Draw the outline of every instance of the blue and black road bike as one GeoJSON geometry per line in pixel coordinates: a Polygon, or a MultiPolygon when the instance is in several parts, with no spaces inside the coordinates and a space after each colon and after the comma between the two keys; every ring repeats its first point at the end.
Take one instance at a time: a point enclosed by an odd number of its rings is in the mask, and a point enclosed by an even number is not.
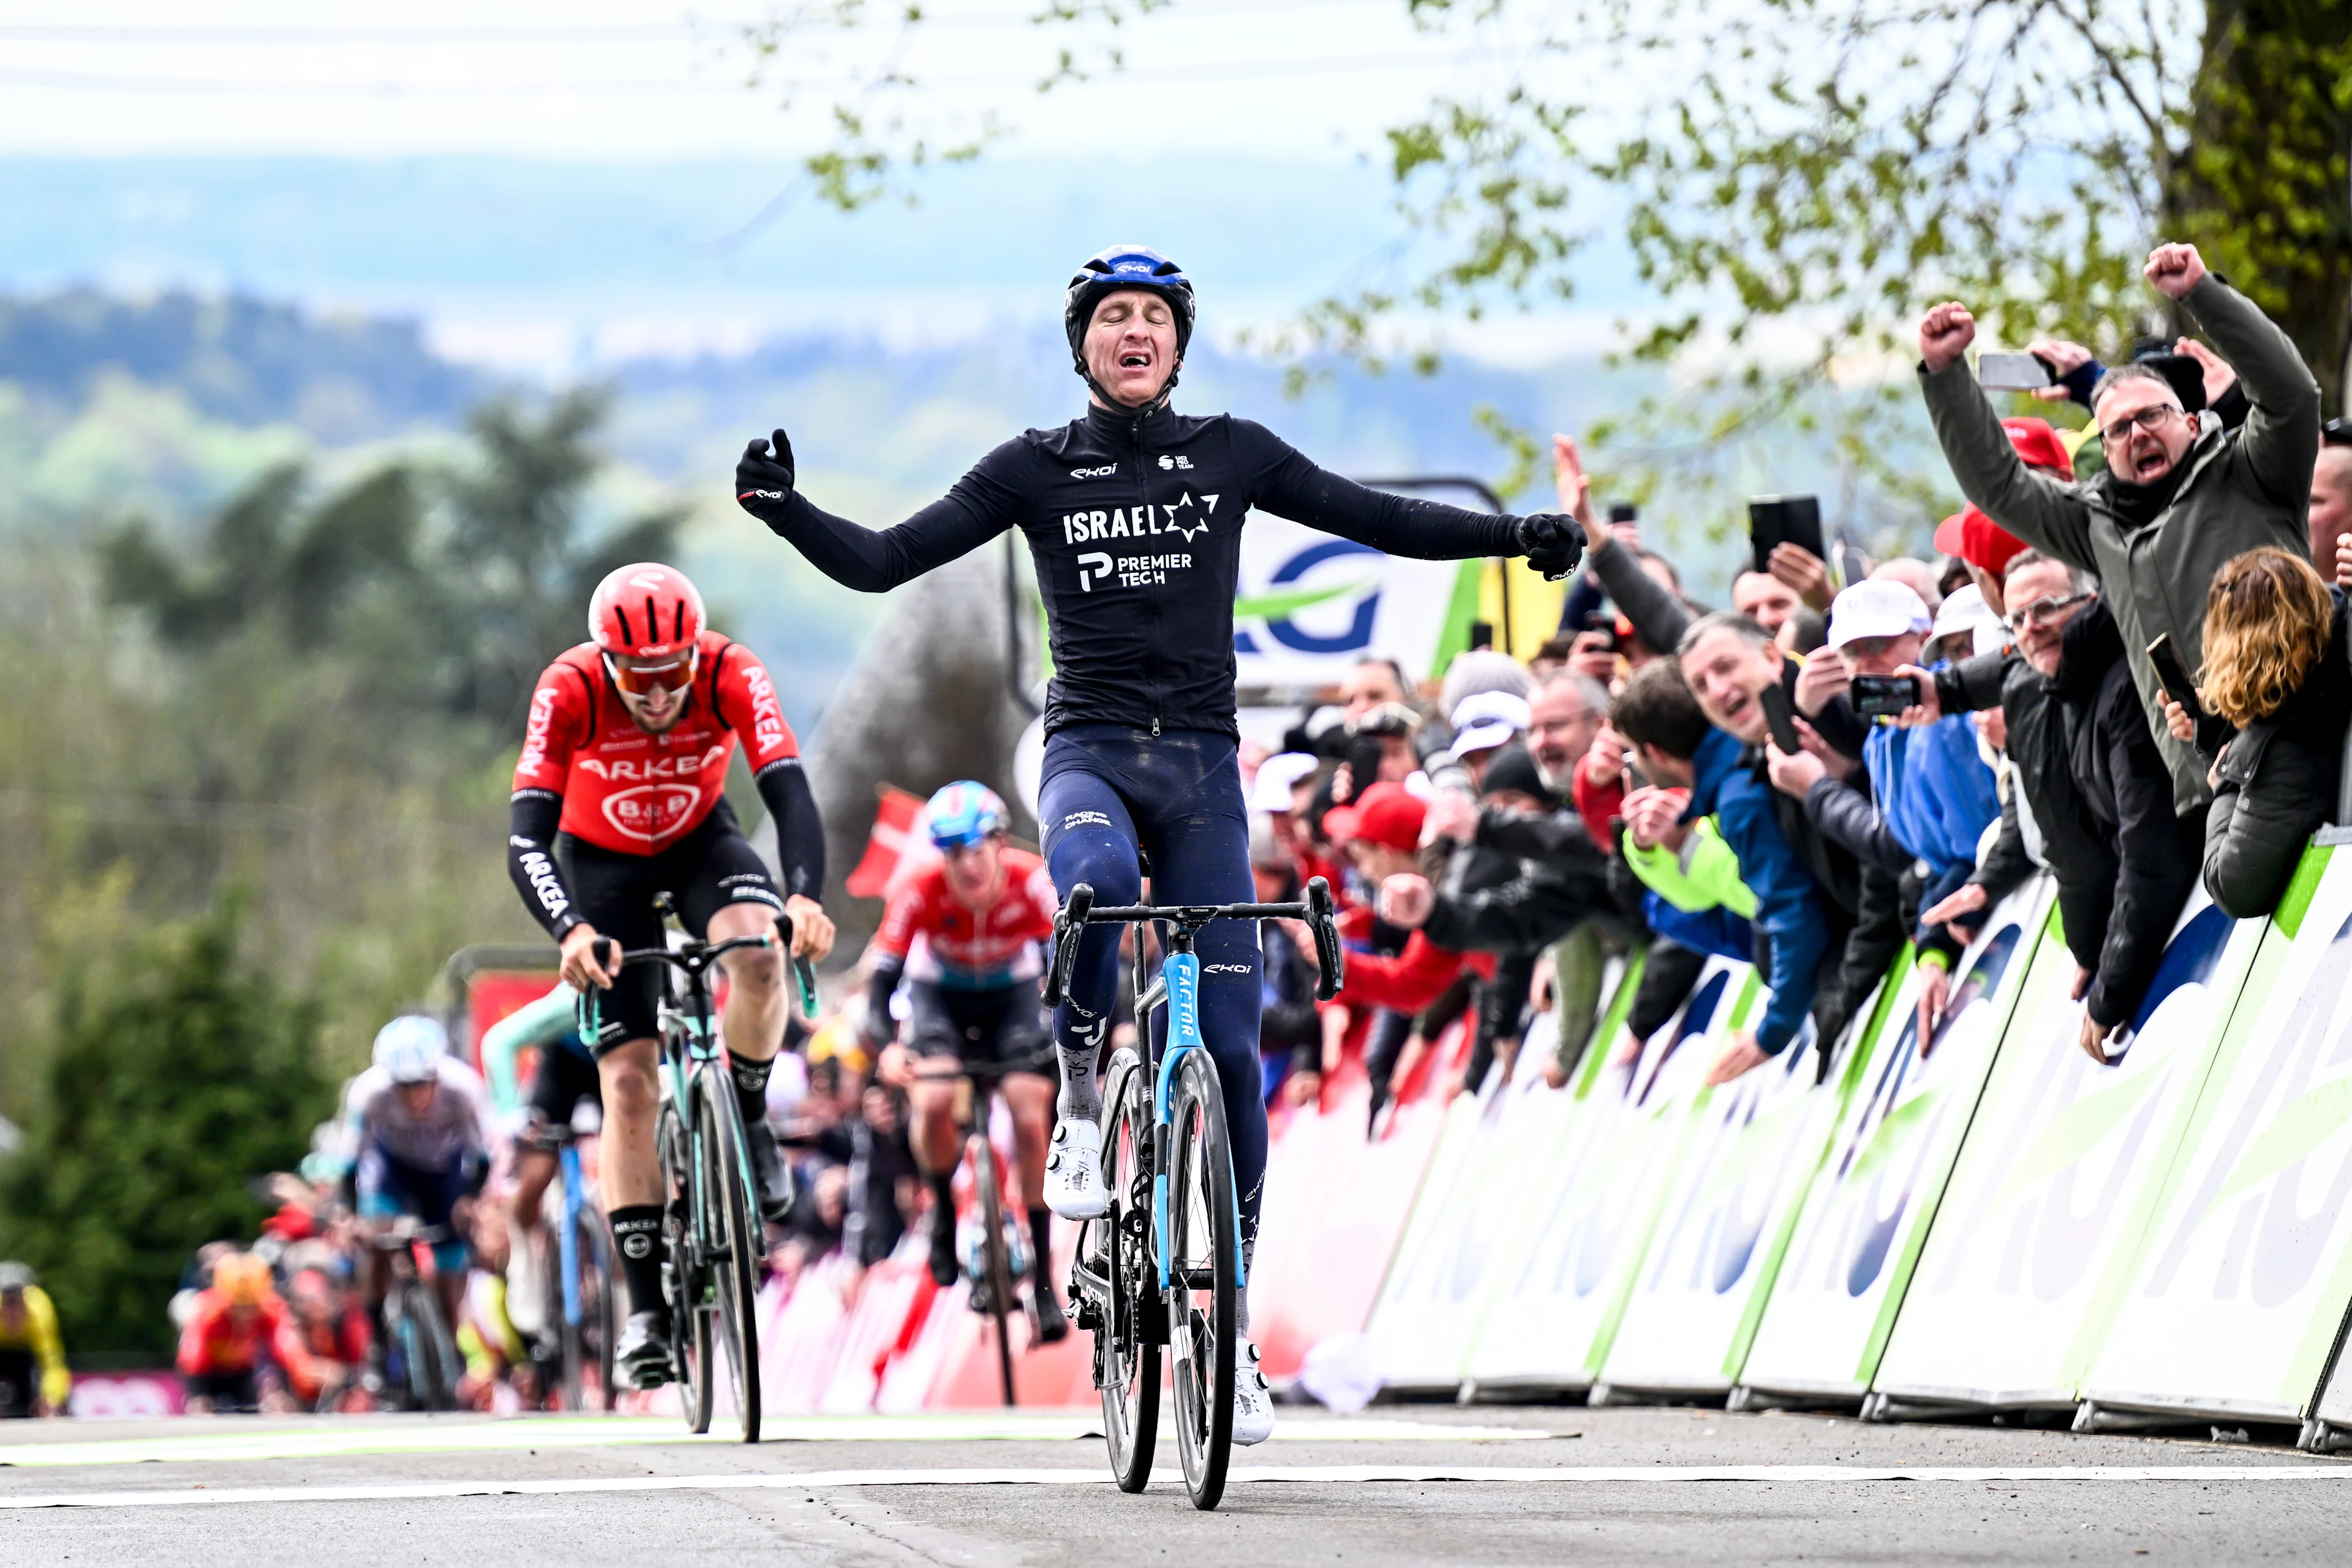
{"type": "Polygon", "coordinates": [[[1094,908],[1091,887],[1076,885],[1057,919],[1055,960],[1044,999],[1052,1007],[1066,994],[1085,926],[1102,922],[1156,925],[1164,956],[1156,976],[1148,976],[1147,943],[1139,931],[1135,946],[1137,1016],[1140,1038],[1150,1041],[1155,1009],[1168,1016],[1155,1070],[1134,1050],[1115,1051],[1105,1077],[1102,1167],[1110,1206],[1082,1229],[1069,1283],[1078,1325],[1095,1334],[1094,1377],[1102,1399],[1111,1468],[1121,1489],[1139,1493],[1149,1482],[1157,1435],[1162,1345],[1171,1362],[1176,1434],[1187,1489],[1197,1509],[1213,1510],[1222,1499],[1230,1458],[1240,1289],[1244,1284],[1238,1202],[1219,1076],[1199,1026],[1201,964],[1194,950],[1194,934],[1213,920],[1297,919],[1311,926],[1319,962],[1318,998],[1328,1000],[1341,985],[1342,957],[1328,885],[1318,877],[1299,903],[1094,908]]]}

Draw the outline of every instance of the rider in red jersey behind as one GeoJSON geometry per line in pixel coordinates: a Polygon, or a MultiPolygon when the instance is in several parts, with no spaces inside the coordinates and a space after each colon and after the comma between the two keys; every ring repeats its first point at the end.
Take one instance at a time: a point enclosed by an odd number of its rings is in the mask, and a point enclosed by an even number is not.
{"type": "MultiPolygon", "coordinates": [[[[714,942],[773,932],[779,910],[793,920],[793,952],[821,960],[830,949],[835,929],[818,903],[825,863],[821,822],[770,676],[751,651],[707,628],[701,597],[681,573],[646,563],[615,570],[597,588],[589,605],[591,641],[569,650],[544,671],[532,696],[512,796],[509,868],[527,904],[561,946],[562,976],[578,990],[603,989],[595,1051],[605,1111],[602,1145],[604,1195],[633,1308],[615,1350],[622,1370],[641,1387],[667,1378],[670,1326],[660,1287],[661,1187],[655,1148],[658,974],[648,966],[616,974],[606,938],[629,950],[665,945],[654,895],[667,891],[689,932],[714,942]],[[775,819],[785,889],[779,891],[723,795],[727,772],[740,738],[765,806],[775,819]]],[[[732,984],[721,1023],[764,1214],[777,1218],[791,1203],[790,1179],[766,1118],[765,1087],[786,1023],[782,954],[755,947],[722,958],[732,984]]]]}
{"type": "Polygon", "coordinates": [[[875,942],[866,1032],[876,1046],[887,1045],[892,1036],[890,1000],[904,977],[908,997],[908,1052],[885,1055],[882,1076],[908,1090],[914,1112],[911,1146],[933,1194],[929,1258],[933,1279],[946,1287],[958,1274],[951,1181],[960,1158],[953,1081],[921,1077],[906,1056],[986,1064],[1033,1060],[1034,1069],[1004,1076],[1000,1086],[1013,1114],[1021,1184],[1036,1263],[1031,1276],[1043,1341],[1059,1341],[1067,1331],[1066,1317],[1050,1281],[1050,1214],[1044,1184],[1055,1086],[1042,1058],[1048,1040],[1040,1002],[1040,942],[1051,940],[1059,900],[1041,858],[1005,845],[1006,808],[993,791],[967,780],[939,790],[925,810],[931,839],[943,857],[891,898],[875,942]]]}

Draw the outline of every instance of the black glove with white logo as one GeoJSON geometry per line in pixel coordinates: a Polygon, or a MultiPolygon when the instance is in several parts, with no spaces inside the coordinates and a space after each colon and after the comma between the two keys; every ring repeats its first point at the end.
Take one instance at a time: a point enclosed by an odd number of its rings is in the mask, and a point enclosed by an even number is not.
{"type": "Polygon", "coordinates": [[[1519,552],[1549,581],[1561,581],[1580,563],[1584,545],[1583,535],[1571,518],[1560,513],[1539,513],[1518,519],[1516,531],[1519,552]]]}
{"type": "Polygon", "coordinates": [[[774,530],[780,528],[794,489],[795,472],[793,453],[785,432],[781,427],[772,432],[772,456],[770,439],[754,439],[749,443],[735,472],[739,505],[774,530]]]}

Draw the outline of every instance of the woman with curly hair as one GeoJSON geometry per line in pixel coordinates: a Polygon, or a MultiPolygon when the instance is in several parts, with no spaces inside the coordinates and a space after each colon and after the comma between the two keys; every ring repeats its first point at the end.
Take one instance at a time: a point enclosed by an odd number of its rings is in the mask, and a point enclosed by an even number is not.
{"type": "MultiPolygon", "coordinates": [[[[2210,775],[2217,792],[2207,826],[2203,880],[2213,901],[2232,918],[2262,918],[2273,912],[2313,833],[2335,816],[2347,719],[2352,717],[2352,664],[2347,664],[2344,594],[2328,586],[2302,555],[2266,546],[2231,559],[2215,576],[2208,595],[2200,689],[2207,707],[2236,728],[2210,775]]],[[[2167,718],[2176,737],[2191,731],[2179,704],[2168,704],[2167,718]]]]}

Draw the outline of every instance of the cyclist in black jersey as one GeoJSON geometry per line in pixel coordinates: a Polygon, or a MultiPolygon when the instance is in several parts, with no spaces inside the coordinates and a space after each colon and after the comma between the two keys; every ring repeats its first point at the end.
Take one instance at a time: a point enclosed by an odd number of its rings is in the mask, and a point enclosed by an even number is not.
{"type": "MultiPolygon", "coordinates": [[[[1238,768],[1233,614],[1242,525],[1254,507],[1396,555],[1437,560],[1523,555],[1549,577],[1564,576],[1580,558],[1582,536],[1562,515],[1495,516],[1371,489],[1318,468],[1257,423],[1230,416],[1180,416],[1169,403],[1195,321],[1192,285],[1172,261],[1139,247],[1119,247],[1091,258],[1070,282],[1064,319],[1076,368],[1092,395],[1084,416],[1055,430],[1030,430],[990,452],[940,500],[878,533],[823,511],[800,495],[786,433],[751,442],[736,472],[739,501],[837,583],[882,593],[1018,527],[1028,542],[1047,616],[1055,675],[1049,686],[1040,816],[1047,863],[1058,891],[1087,881],[1104,905],[1129,903],[1141,895],[1139,847],[1150,856],[1156,900],[1195,905],[1248,901],[1255,897],[1238,768]]],[[[1201,933],[1202,1032],[1218,1065],[1243,1210],[1245,1273],[1256,1226],[1266,1142],[1256,1057],[1261,988],[1255,935],[1238,922],[1218,922],[1201,933]]],[[[1066,1218],[1102,1213],[1097,1071],[1116,990],[1117,931],[1105,926],[1085,937],[1068,999],[1054,1021],[1064,1076],[1046,1196],[1066,1218]]],[[[1234,1441],[1261,1441],[1272,1429],[1272,1405],[1251,1346],[1236,1383],[1234,1441]]]]}

